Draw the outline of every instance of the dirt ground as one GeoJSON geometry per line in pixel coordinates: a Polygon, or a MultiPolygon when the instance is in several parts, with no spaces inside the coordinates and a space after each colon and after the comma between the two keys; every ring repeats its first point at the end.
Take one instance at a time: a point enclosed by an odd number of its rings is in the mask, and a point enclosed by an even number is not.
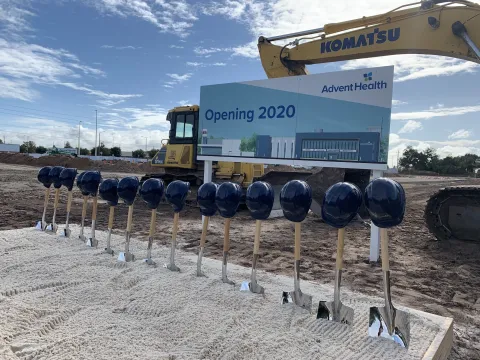
{"type": "MultiPolygon", "coordinates": [[[[389,230],[393,302],[431,313],[454,318],[454,345],[449,359],[480,359],[480,244],[455,241],[446,243],[437,241],[426,229],[423,219],[423,212],[427,198],[441,187],[453,184],[480,184],[478,179],[461,180],[437,177],[396,177],[404,186],[407,196],[407,210],[404,222],[399,227],[389,230]]],[[[39,168],[21,165],[0,164],[0,230],[33,226],[42,216],[44,196],[43,186],[35,180],[39,168]]],[[[370,229],[357,222],[347,228],[345,246],[343,283],[352,290],[375,296],[383,296],[381,266],[368,263],[370,229]]],[[[302,225],[302,278],[323,283],[333,283],[336,245],[336,232],[314,215],[309,215],[302,225]]],[[[265,221],[262,225],[262,231],[259,267],[271,272],[293,275],[293,224],[282,218],[265,221]]],[[[242,211],[234,217],[231,223],[231,244],[230,261],[245,266],[251,266],[255,225],[247,211],[242,211]]],[[[184,250],[197,252],[201,231],[201,217],[197,208],[187,207],[180,217],[179,242],[184,250]]],[[[205,256],[220,259],[223,245],[223,220],[217,216],[211,219],[205,252],[205,256]]],[[[157,213],[156,244],[168,245],[170,241],[173,212],[168,204],[161,204],[157,213]]],[[[138,198],[134,205],[133,232],[147,240],[150,221],[150,211],[138,198]]],[[[116,207],[115,233],[122,234],[126,225],[127,208],[124,204],[116,207]]],[[[79,224],[81,219],[81,193],[74,188],[74,201],[70,222],[79,224]]],[[[100,201],[97,219],[97,229],[106,230],[108,217],[108,206],[100,201]]],[[[64,224],[67,193],[63,188],[56,222],[64,224]]],[[[101,172],[104,178],[116,176],[120,178],[127,174],[101,172]]],[[[53,210],[51,199],[46,221],[51,219],[53,210]]],[[[85,226],[91,226],[88,217],[85,226]]],[[[92,214],[90,207],[86,217],[92,214]]]]}

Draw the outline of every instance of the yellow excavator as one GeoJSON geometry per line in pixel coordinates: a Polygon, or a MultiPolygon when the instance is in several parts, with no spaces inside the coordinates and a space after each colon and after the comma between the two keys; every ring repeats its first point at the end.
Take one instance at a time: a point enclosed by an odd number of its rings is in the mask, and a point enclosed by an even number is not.
{"type": "MultiPolygon", "coordinates": [[[[259,37],[258,47],[262,65],[268,78],[308,75],[306,65],[401,54],[422,54],[446,56],[480,63],[480,51],[477,44],[480,44],[480,5],[469,1],[457,0],[448,1],[436,0],[427,0],[402,6],[386,13],[338,23],[328,24],[321,28],[272,37],[259,37]],[[295,39],[285,45],[275,45],[274,42],[287,40],[295,39]]],[[[477,225],[480,221],[480,187],[446,187],[430,198],[426,206],[425,217],[428,228],[439,239],[456,239],[480,241],[480,233],[477,225]]],[[[171,124],[169,140],[152,161],[152,165],[165,168],[164,174],[147,174],[146,177],[159,176],[167,180],[182,178],[201,184],[203,180],[203,164],[197,161],[195,152],[198,141],[198,105],[172,109],[167,117],[171,124]]],[[[264,172],[263,165],[238,163],[219,163],[214,164],[213,178],[240,182],[245,187],[253,181],[265,180],[277,187],[294,178],[306,180],[312,187],[314,198],[311,210],[318,214],[325,189],[339,181],[349,181],[355,183],[363,190],[370,179],[370,171],[326,168],[317,168],[310,172],[264,172]]],[[[364,209],[359,214],[366,216],[364,209]]]]}

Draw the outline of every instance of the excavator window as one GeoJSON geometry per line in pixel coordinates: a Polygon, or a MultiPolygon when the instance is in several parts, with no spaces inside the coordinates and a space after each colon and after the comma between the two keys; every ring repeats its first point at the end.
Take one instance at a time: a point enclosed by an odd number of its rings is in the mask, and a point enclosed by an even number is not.
{"type": "Polygon", "coordinates": [[[195,119],[194,114],[177,114],[176,119],[176,133],[175,137],[180,139],[187,138],[193,138],[193,134],[194,122],[195,119]]]}

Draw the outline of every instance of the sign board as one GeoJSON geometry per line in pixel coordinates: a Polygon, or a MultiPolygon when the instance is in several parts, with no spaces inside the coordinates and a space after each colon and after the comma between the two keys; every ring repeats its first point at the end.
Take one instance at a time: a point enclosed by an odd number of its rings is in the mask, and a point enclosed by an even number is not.
{"type": "Polygon", "coordinates": [[[202,86],[200,100],[198,160],[204,160],[333,167],[386,170],[391,113],[393,78],[393,66],[381,67],[244,82],[202,86]]]}

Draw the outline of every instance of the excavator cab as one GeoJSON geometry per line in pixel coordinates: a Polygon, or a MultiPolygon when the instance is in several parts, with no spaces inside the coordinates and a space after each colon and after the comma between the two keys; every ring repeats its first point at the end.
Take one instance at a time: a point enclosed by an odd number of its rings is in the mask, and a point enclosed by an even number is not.
{"type": "Polygon", "coordinates": [[[169,138],[166,143],[162,139],[162,148],[154,157],[151,162],[152,166],[156,166],[164,168],[197,169],[197,164],[195,161],[198,141],[197,137],[198,131],[198,123],[199,107],[196,105],[190,106],[175,107],[168,112],[166,120],[170,122],[169,138]]]}

